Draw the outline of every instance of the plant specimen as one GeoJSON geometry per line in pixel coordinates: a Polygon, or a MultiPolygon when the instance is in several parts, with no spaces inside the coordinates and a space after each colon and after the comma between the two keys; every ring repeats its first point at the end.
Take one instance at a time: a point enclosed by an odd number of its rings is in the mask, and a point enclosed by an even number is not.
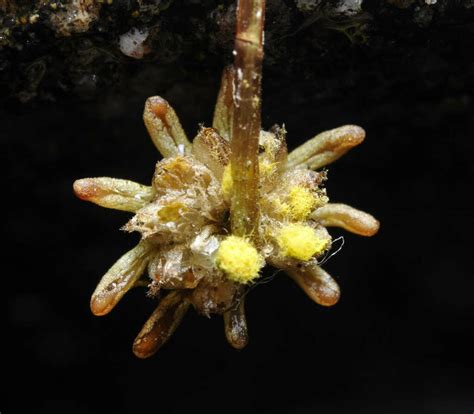
{"type": "Polygon", "coordinates": [[[314,301],[324,306],[334,305],[339,299],[339,285],[318,265],[331,248],[332,239],[325,227],[338,226],[360,235],[371,236],[377,232],[380,223],[371,216],[346,205],[329,203],[323,184],[327,177],[321,169],[363,141],[365,134],[362,128],[350,125],[323,132],[288,154],[285,140],[286,130],[277,126],[268,131],[261,130],[261,70],[263,55],[264,0],[242,1],[238,5],[234,65],[224,70],[214,115],[212,128],[201,128],[191,144],[172,108],[162,97],[150,97],[145,104],[144,121],[152,140],[164,158],[158,162],[150,186],[113,178],[87,178],[74,182],[74,190],[78,197],[105,207],[133,212],[134,216],[122,229],[130,232],[137,231],[142,235],[139,244],[120,258],[103,277],[92,296],[91,309],[95,315],[106,315],[133,286],[147,284],[150,296],[161,298],[158,305],[138,335],[133,346],[134,353],[142,359],[153,354],[168,340],[191,305],[203,315],[223,314],[227,341],[236,348],[244,347],[248,340],[244,308],[245,293],[249,286],[257,281],[265,263],[284,270],[314,301]]]}

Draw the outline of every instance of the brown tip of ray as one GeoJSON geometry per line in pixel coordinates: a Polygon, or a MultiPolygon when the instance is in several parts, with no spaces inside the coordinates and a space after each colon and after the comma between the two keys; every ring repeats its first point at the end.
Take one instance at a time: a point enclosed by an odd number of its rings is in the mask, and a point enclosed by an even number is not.
{"type": "Polygon", "coordinates": [[[356,227],[355,226],[350,230],[354,233],[362,236],[369,237],[373,236],[378,233],[378,232],[380,228],[380,222],[372,216],[366,213],[367,215],[366,220],[367,220],[362,226],[356,227]]]}
{"type": "Polygon", "coordinates": [[[338,153],[345,152],[356,146],[361,144],[365,139],[366,135],[365,131],[362,127],[355,125],[346,125],[341,127],[331,130],[327,132],[327,137],[326,144],[324,150],[338,153]]]}
{"type": "Polygon", "coordinates": [[[315,301],[320,305],[329,307],[335,305],[339,301],[340,297],[340,290],[339,286],[335,280],[331,280],[331,282],[322,284],[315,289],[315,301]]]}
{"type": "Polygon", "coordinates": [[[333,306],[339,301],[340,295],[340,289],[336,281],[326,272],[318,266],[314,265],[310,265],[300,268],[292,268],[285,269],[286,271],[292,278],[303,290],[308,296],[311,299],[320,305],[325,306],[333,306]]]}
{"type": "Polygon", "coordinates": [[[73,183],[73,189],[76,196],[81,199],[88,201],[98,196],[100,192],[100,188],[96,185],[93,179],[86,178],[77,180],[73,183]]]}
{"type": "Polygon", "coordinates": [[[92,313],[96,316],[103,316],[107,314],[114,308],[115,304],[110,297],[98,295],[96,297],[95,295],[91,297],[90,304],[90,308],[92,313]]]}
{"type": "Polygon", "coordinates": [[[151,356],[157,352],[161,347],[171,336],[179,325],[189,306],[189,304],[183,297],[182,293],[174,291],[168,294],[160,303],[145,324],[135,340],[133,346],[133,351],[136,356],[143,359],[151,356]]]}
{"type": "Polygon", "coordinates": [[[225,332],[226,338],[229,344],[236,349],[243,349],[248,343],[248,333],[246,319],[245,314],[244,297],[242,297],[237,307],[224,313],[224,320],[225,332]]]}
{"type": "Polygon", "coordinates": [[[164,157],[174,156],[181,153],[181,144],[186,152],[191,149],[191,145],[184,131],[174,110],[166,100],[158,96],[153,96],[146,99],[143,115],[143,120],[153,143],[164,157]]]}
{"type": "Polygon", "coordinates": [[[367,233],[363,234],[362,235],[369,237],[373,236],[378,233],[378,232],[380,229],[380,222],[376,219],[373,216],[373,224],[371,230],[365,232],[367,233]]]}
{"type": "Polygon", "coordinates": [[[344,135],[348,138],[344,142],[344,146],[352,147],[361,144],[364,140],[366,136],[366,132],[362,127],[355,125],[346,125],[341,128],[341,135],[344,135]]]}
{"type": "Polygon", "coordinates": [[[158,96],[154,96],[152,97],[151,97],[146,100],[145,107],[150,110],[151,113],[157,117],[159,117],[164,123],[165,121],[166,115],[170,107],[169,103],[164,99],[158,96]]]}

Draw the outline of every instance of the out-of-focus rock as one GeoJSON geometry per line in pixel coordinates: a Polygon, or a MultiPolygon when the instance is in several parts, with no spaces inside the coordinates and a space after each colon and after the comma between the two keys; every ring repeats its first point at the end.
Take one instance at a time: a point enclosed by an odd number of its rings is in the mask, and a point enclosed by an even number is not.
{"type": "MultiPolygon", "coordinates": [[[[69,36],[75,33],[80,33],[87,32],[89,29],[91,24],[98,19],[101,6],[101,2],[94,0],[73,0],[70,2],[65,4],[59,11],[50,14],[50,23],[58,35],[63,36],[69,36]]],[[[39,13],[32,16],[39,16],[39,13]]],[[[58,8],[56,5],[53,9],[58,8]]],[[[31,22],[31,14],[29,20],[31,22]]]]}
{"type": "Polygon", "coordinates": [[[148,38],[149,34],[148,30],[142,30],[134,28],[125,33],[120,36],[119,43],[121,52],[125,55],[137,59],[141,59],[146,54],[150,52],[150,50],[145,44],[146,39],[148,38]]]}
{"type": "MultiPolygon", "coordinates": [[[[197,83],[214,74],[231,61],[235,23],[235,1],[192,0],[185,2],[166,0],[0,0],[0,94],[2,102],[23,103],[58,101],[71,98],[90,99],[108,92],[118,95],[149,88],[152,81],[157,84],[171,82],[177,74],[197,83]],[[148,76],[155,72],[166,73],[166,80],[148,76]]],[[[474,18],[474,0],[292,0],[272,0],[267,3],[265,55],[265,67],[308,81],[326,79],[327,91],[321,85],[321,94],[335,94],[333,82],[341,84],[357,82],[360,69],[355,56],[389,56],[393,61],[390,67],[396,69],[401,56],[411,56],[411,62],[422,60],[424,71],[431,61],[422,58],[428,51],[444,55],[451,39],[466,39],[471,35],[474,18]],[[350,58],[355,62],[349,68],[350,58]]],[[[387,76],[382,70],[377,76],[387,76]]]]}

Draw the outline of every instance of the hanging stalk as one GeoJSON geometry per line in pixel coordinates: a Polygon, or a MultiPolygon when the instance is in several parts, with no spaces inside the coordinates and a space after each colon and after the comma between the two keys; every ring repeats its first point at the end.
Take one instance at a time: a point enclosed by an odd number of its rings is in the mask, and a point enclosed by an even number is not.
{"type": "Polygon", "coordinates": [[[234,62],[235,78],[233,103],[234,107],[233,122],[231,142],[231,162],[233,185],[233,193],[231,203],[231,223],[233,235],[256,237],[259,217],[258,194],[259,173],[258,156],[258,144],[261,125],[261,80],[263,53],[263,35],[265,0],[239,0],[237,11],[237,24],[234,54],[235,58],[234,62]]]}

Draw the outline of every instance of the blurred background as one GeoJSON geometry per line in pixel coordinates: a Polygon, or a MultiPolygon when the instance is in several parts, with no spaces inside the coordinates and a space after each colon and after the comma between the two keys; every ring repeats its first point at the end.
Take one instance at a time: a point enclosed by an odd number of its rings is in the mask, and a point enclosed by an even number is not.
{"type": "Polygon", "coordinates": [[[361,125],[368,132],[365,142],[329,167],[327,190],[331,201],[346,203],[374,214],[382,223],[380,233],[368,240],[332,229],[332,236],[345,235],[344,248],[324,266],[341,285],[341,301],[331,309],[314,305],[288,277],[269,268],[264,276],[274,275],[273,280],[252,290],[246,298],[250,340],[246,350],[234,351],[225,341],[221,317],[206,319],[190,311],[170,341],[152,359],[138,360],[130,350],[133,340],[156,305],[139,287],[130,292],[108,317],[95,317],[89,311],[89,298],[99,279],[122,254],[136,244],[139,237],[118,231],[131,215],[82,202],[73,196],[72,183],[77,178],[100,176],[122,177],[148,184],[159,156],[146,133],[141,117],[145,98],[157,94],[171,102],[190,138],[201,124],[210,125],[222,68],[231,61],[234,2],[191,1],[141,2],[116,1],[101,8],[87,27],[64,35],[53,22],[50,9],[31,10],[23,2],[3,2],[2,29],[9,28],[8,37],[0,37],[1,134],[4,162],[2,231],[5,244],[3,266],[7,312],[3,368],[5,383],[0,394],[1,413],[126,413],[149,410],[165,413],[192,411],[239,413],[471,413],[474,409],[474,279],[472,271],[472,241],[474,213],[470,200],[474,182],[474,59],[474,7],[467,1],[354,1],[350,2],[268,1],[262,127],[285,123],[290,150],[321,131],[349,123],[361,125]],[[147,35],[142,53],[121,48],[120,37],[134,28],[147,35]],[[29,17],[24,25],[11,19],[14,14],[29,17]]]}

